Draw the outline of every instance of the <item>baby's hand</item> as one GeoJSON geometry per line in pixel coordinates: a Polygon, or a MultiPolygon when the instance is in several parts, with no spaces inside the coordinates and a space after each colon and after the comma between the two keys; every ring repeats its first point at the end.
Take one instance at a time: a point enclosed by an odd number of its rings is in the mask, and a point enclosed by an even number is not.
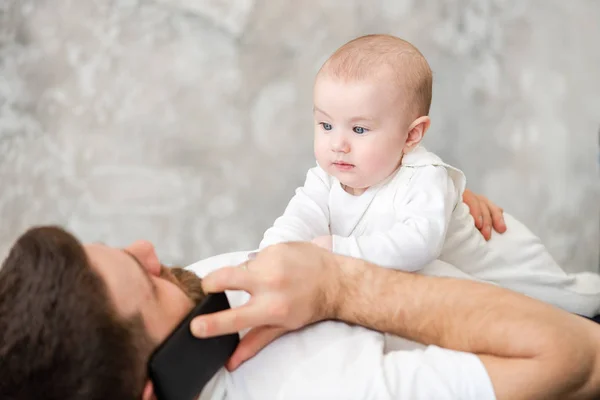
{"type": "Polygon", "coordinates": [[[317,245],[318,246],[327,250],[330,251],[332,250],[332,237],[331,235],[327,235],[325,236],[321,236],[316,238],[312,240],[312,243],[317,245]]]}

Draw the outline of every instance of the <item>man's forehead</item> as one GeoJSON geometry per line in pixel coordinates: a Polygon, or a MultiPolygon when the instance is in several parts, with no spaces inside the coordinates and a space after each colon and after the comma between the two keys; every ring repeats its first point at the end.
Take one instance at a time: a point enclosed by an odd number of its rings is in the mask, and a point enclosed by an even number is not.
{"type": "Polygon", "coordinates": [[[99,260],[106,259],[107,257],[106,251],[108,247],[103,244],[98,242],[94,242],[92,243],[88,243],[83,246],[86,253],[92,265],[95,267],[99,260]]]}

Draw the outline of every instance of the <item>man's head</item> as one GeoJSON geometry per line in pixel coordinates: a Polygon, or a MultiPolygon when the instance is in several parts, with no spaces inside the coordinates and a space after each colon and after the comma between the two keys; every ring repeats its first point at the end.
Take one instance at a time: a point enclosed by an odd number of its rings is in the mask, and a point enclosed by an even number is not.
{"type": "Polygon", "coordinates": [[[315,138],[315,155],[321,167],[334,176],[352,192],[359,193],[385,179],[399,166],[403,154],[409,151],[419,143],[431,123],[428,116],[432,94],[432,75],[430,67],[421,53],[411,44],[401,39],[387,35],[368,35],[350,41],[337,50],[324,64],[317,75],[314,91],[315,138]]]}
{"type": "Polygon", "coordinates": [[[189,287],[183,288],[171,270],[162,267],[151,245],[145,242],[138,242],[126,249],[121,250],[98,244],[83,246],[72,235],[57,227],[42,227],[29,230],[17,240],[0,270],[0,360],[0,398],[21,399],[122,399],[151,398],[152,388],[147,379],[146,367],[149,356],[193,306],[192,298],[199,301],[202,297],[199,281],[180,271],[174,272],[189,281],[189,287]]]}

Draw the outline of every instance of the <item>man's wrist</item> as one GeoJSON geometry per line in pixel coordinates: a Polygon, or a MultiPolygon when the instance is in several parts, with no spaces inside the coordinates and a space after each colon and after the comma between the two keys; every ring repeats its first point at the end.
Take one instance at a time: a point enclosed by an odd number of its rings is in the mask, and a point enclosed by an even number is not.
{"type": "Polygon", "coordinates": [[[361,299],[361,285],[362,279],[368,272],[370,265],[362,260],[346,256],[336,254],[332,254],[332,265],[336,270],[334,276],[335,282],[331,282],[333,287],[329,310],[329,318],[352,323],[356,323],[357,304],[356,300],[361,299]]]}
{"type": "Polygon", "coordinates": [[[403,306],[403,300],[408,292],[406,289],[411,287],[417,279],[424,278],[420,275],[384,268],[360,259],[335,254],[335,261],[339,270],[334,301],[330,303],[332,312],[330,318],[376,330],[399,335],[407,334],[407,327],[401,321],[411,320],[406,315],[412,312],[403,306]]]}

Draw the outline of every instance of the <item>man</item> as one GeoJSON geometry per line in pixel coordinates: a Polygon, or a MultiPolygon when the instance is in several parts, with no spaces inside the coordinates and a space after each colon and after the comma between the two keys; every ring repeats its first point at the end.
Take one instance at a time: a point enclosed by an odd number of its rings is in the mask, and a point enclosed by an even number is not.
{"type": "MultiPolygon", "coordinates": [[[[490,286],[464,281],[420,276],[382,269],[359,260],[339,257],[306,243],[277,245],[260,253],[248,268],[224,268],[208,276],[203,282],[204,289],[210,291],[243,288],[254,296],[246,306],[198,321],[204,329],[193,328],[197,334],[212,335],[253,326],[228,366],[232,369],[284,332],[326,319],[338,319],[440,346],[477,354],[498,399],[571,398],[592,398],[600,393],[600,373],[597,361],[600,333],[590,322],[521,296],[490,286]]],[[[154,390],[145,373],[148,356],[193,306],[191,290],[162,268],[150,244],[139,241],[124,251],[97,244],[84,246],[62,229],[48,227],[29,230],[15,243],[0,272],[0,399],[152,399],[154,390]]],[[[467,360],[468,353],[455,353],[467,360]]]]}

